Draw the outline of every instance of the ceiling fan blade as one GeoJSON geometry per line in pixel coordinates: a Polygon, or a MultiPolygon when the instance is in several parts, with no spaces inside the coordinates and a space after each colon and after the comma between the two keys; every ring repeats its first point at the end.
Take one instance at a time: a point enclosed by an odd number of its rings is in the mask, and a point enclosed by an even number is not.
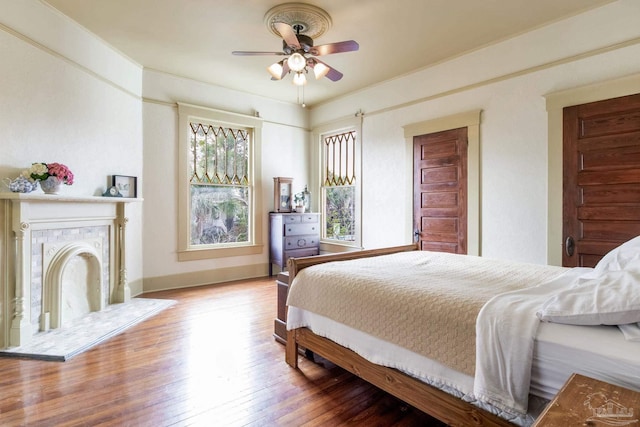
{"type": "Polygon", "coordinates": [[[283,52],[272,52],[252,51],[233,51],[232,53],[233,55],[244,56],[248,56],[265,55],[263,56],[270,55],[268,56],[277,55],[287,55],[283,52]]]}
{"type": "Polygon", "coordinates": [[[313,63],[314,68],[317,64],[321,64],[328,68],[328,71],[325,76],[326,77],[334,82],[340,80],[343,76],[343,74],[334,68],[323,62],[315,58],[311,60],[315,62],[313,63]]]}
{"type": "Polygon", "coordinates": [[[339,42],[316,46],[312,47],[309,52],[311,55],[318,56],[326,55],[330,54],[347,52],[359,50],[359,45],[355,40],[345,41],[339,42]]]}
{"type": "Polygon", "coordinates": [[[297,36],[292,27],[288,24],[280,22],[276,22],[278,23],[274,23],[274,26],[279,33],[287,44],[289,46],[296,50],[301,49],[297,36]]]}

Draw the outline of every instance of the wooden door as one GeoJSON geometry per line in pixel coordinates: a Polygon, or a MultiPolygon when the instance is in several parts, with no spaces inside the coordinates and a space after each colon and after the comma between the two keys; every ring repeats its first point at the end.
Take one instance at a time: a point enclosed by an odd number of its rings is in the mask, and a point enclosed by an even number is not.
{"type": "Polygon", "coordinates": [[[604,254],[627,240],[640,234],[640,94],[564,108],[563,113],[563,241],[565,245],[563,266],[595,266],[604,254]]]}
{"type": "Polygon", "coordinates": [[[421,250],[428,250],[463,254],[467,254],[467,127],[414,137],[414,233],[421,250]]]}

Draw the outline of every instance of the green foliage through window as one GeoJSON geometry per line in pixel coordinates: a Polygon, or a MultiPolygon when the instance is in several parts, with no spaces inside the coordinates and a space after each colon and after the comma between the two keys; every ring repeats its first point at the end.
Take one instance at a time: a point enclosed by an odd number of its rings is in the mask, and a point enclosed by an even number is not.
{"type": "Polygon", "coordinates": [[[248,175],[249,155],[249,140],[250,134],[247,130],[218,127],[196,123],[190,123],[189,136],[189,179],[191,190],[191,202],[190,245],[212,245],[242,243],[249,241],[249,221],[250,179],[248,175]]]}
{"type": "Polygon", "coordinates": [[[337,187],[329,187],[325,188],[326,214],[326,238],[343,241],[355,241],[355,187],[351,186],[339,186],[337,187]]]}

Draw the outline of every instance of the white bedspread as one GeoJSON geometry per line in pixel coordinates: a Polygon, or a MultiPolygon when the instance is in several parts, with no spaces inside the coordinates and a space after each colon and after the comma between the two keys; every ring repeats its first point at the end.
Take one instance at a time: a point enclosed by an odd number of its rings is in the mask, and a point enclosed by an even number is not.
{"type": "MultiPolygon", "coordinates": [[[[344,312],[353,316],[352,323],[343,322],[348,326],[379,337],[376,331],[368,331],[367,326],[370,322],[364,309],[354,310],[349,296],[355,288],[353,277],[346,281],[350,285],[342,290],[336,289],[345,281],[339,278],[365,265],[371,278],[378,276],[379,265],[395,264],[394,274],[387,278],[390,287],[401,283],[404,288],[420,288],[431,285],[435,278],[428,273],[435,265],[439,275],[438,280],[443,280],[459,292],[462,288],[473,294],[480,291],[478,286],[488,286],[498,290],[499,296],[485,299],[477,322],[472,322],[470,327],[479,324],[472,333],[477,351],[473,355],[475,362],[474,398],[488,403],[506,412],[516,415],[526,413],[527,406],[533,344],[539,320],[535,314],[543,300],[561,284],[571,279],[555,279],[570,270],[557,267],[489,260],[474,257],[446,254],[431,255],[422,251],[385,256],[373,261],[364,259],[344,262],[345,267],[331,266],[329,279],[325,284],[318,276],[320,266],[310,267],[301,271],[292,284],[289,293],[289,306],[288,329],[309,326],[303,317],[298,316],[301,308],[332,319],[321,307],[324,303],[335,311],[336,304],[345,306],[344,312]],[[322,302],[327,293],[335,297],[332,304],[322,302]],[[416,257],[427,259],[416,264],[416,257]],[[303,282],[309,289],[301,292],[303,282]],[[307,276],[312,273],[314,277],[309,281],[307,276]],[[448,271],[449,263],[453,269],[448,271]],[[461,264],[467,264],[463,270],[461,264]],[[306,300],[304,304],[297,303],[306,300]]],[[[384,305],[368,302],[374,293],[367,292],[365,298],[369,307],[376,307],[375,314],[380,315],[384,305]]],[[[423,308],[433,311],[433,301],[441,301],[428,294],[429,298],[419,303],[423,308]]],[[[404,314],[405,319],[414,317],[418,310],[405,310],[398,306],[394,313],[404,314]]],[[[368,358],[376,364],[377,355],[370,354],[368,358]]],[[[419,324],[428,337],[424,322],[419,324]]],[[[418,348],[406,347],[424,355],[418,348]]],[[[344,346],[349,347],[348,343],[338,342],[344,346]]],[[[441,382],[448,383],[447,379],[441,378],[441,382]]],[[[376,282],[367,283],[370,288],[376,282]]]]}

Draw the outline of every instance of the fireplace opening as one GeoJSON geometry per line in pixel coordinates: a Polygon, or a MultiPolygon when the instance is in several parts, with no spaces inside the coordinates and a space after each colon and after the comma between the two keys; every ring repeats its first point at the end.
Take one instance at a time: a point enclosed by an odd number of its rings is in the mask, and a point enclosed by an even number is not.
{"type": "Polygon", "coordinates": [[[83,316],[94,311],[101,311],[104,307],[102,279],[102,239],[88,239],[68,242],[61,246],[54,244],[44,248],[44,281],[42,289],[42,310],[40,320],[40,330],[44,331],[63,327],[72,323],[83,316]]]}

